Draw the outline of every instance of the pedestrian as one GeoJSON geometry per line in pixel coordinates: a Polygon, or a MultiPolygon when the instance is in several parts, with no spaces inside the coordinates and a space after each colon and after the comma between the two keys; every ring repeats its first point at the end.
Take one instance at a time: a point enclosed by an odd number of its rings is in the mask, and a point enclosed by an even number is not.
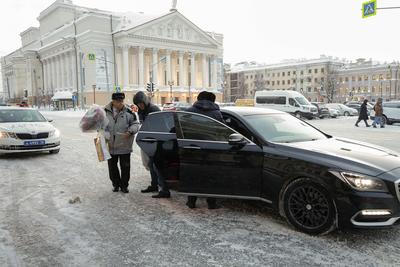
{"type": "MultiPolygon", "coordinates": [[[[157,192],[158,194],[151,196],[154,198],[170,198],[170,192],[167,184],[164,177],[162,175],[159,170],[155,157],[149,157],[148,163],[148,167],[150,171],[151,179],[151,185],[145,189],[140,192],[145,193],[157,192]],[[162,189],[159,191],[159,187],[162,189]]],[[[146,120],[147,116],[151,113],[160,111],[159,107],[151,103],[150,99],[144,92],[140,91],[141,92],[136,93],[133,100],[135,106],[134,108],[138,110],[139,118],[142,124],[146,120]]],[[[142,157],[146,156],[142,151],[142,157]]]]}
{"type": "Polygon", "coordinates": [[[111,157],[108,161],[109,176],[113,186],[113,192],[118,192],[120,188],[123,193],[129,193],[128,189],[130,177],[130,159],[132,151],[132,147],[134,139],[134,135],[138,132],[140,124],[136,117],[136,115],[128,108],[124,105],[125,94],[121,92],[112,93],[112,100],[109,104],[105,106],[105,111],[109,122],[105,129],[105,133],[108,144],[111,157]],[[120,170],[118,168],[118,162],[119,160],[120,170]]]}
{"type": "MultiPolygon", "coordinates": [[[[187,109],[187,112],[198,113],[212,118],[223,123],[224,122],[222,114],[219,107],[215,102],[216,98],[215,94],[205,91],[203,91],[198,94],[197,100],[193,105],[193,106],[187,109]]],[[[188,196],[188,199],[186,205],[192,209],[196,207],[197,196],[188,196]]],[[[207,198],[208,209],[217,209],[216,199],[214,198],[207,198]]]]}
{"type": "Polygon", "coordinates": [[[361,105],[358,119],[355,125],[357,128],[358,126],[358,124],[362,119],[365,123],[366,127],[370,127],[370,126],[367,121],[368,119],[368,110],[367,105],[368,101],[366,98],[361,105]]]}
{"type": "Polygon", "coordinates": [[[373,127],[376,128],[377,128],[376,125],[379,124],[380,126],[380,128],[384,128],[383,115],[382,98],[378,98],[378,100],[376,104],[374,106],[375,115],[374,120],[372,124],[373,127]]]}

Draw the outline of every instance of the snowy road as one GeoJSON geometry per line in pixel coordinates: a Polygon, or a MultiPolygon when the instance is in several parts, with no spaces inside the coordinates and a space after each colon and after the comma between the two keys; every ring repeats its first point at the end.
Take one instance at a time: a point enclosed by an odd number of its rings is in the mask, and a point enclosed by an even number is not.
{"type": "MultiPolygon", "coordinates": [[[[140,156],[136,147],[132,159],[132,174],[129,194],[112,193],[105,163],[97,163],[93,142],[93,134],[81,134],[77,126],[79,119],[77,115],[69,117],[55,113],[46,113],[63,134],[61,153],[56,155],[38,154],[0,157],[0,266],[237,266],[285,266],[289,265],[310,266],[326,265],[335,266],[400,266],[400,228],[375,231],[369,230],[349,230],[337,232],[323,237],[312,237],[295,231],[279,216],[259,203],[229,200],[221,202],[223,208],[209,211],[204,200],[200,201],[198,210],[186,209],[184,197],[174,195],[170,200],[156,200],[138,191],[148,185],[149,175],[141,165],[140,156]],[[79,196],[81,203],[70,204],[69,200],[79,196]]],[[[400,152],[400,126],[390,126],[385,129],[354,128],[354,119],[321,120],[311,122],[332,134],[358,139],[387,146],[400,152]]]]}

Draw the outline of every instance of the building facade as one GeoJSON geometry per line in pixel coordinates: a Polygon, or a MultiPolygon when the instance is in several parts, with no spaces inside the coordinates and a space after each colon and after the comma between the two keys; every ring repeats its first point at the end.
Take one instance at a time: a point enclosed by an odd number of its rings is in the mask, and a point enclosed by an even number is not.
{"type": "Polygon", "coordinates": [[[84,104],[104,104],[110,100],[111,94],[117,86],[127,94],[128,101],[132,99],[132,95],[139,90],[145,90],[147,83],[153,82],[155,86],[153,102],[162,103],[173,101],[192,102],[200,90],[207,90],[216,92],[218,99],[222,99],[223,69],[223,35],[203,31],[184,16],[173,7],[170,11],[159,15],[149,15],[142,13],[115,13],[77,6],[69,0],[57,0],[38,15],[39,27],[32,27],[21,33],[22,48],[2,58],[3,82],[12,100],[17,101],[26,98],[32,104],[37,105],[46,101],[66,98],[75,99],[84,104]]]}
{"type": "Polygon", "coordinates": [[[335,102],[344,102],[354,100],[360,101],[364,99],[368,99],[374,102],[379,96],[388,101],[400,98],[400,74],[399,63],[386,63],[382,64],[374,62],[371,60],[359,59],[355,62],[350,62],[336,58],[322,56],[318,59],[289,61],[276,64],[266,65],[262,65],[252,62],[243,62],[227,69],[224,84],[226,87],[227,102],[233,102],[237,99],[244,98],[253,98],[256,90],[294,90],[300,92],[307,98],[312,101],[335,102]]]}

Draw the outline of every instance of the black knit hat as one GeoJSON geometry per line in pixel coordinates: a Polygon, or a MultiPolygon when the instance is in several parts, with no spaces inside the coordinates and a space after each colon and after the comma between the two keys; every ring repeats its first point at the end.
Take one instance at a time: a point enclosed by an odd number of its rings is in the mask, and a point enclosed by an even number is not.
{"type": "Polygon", "coordinates": [[[115,92],[117,93],[113,93],[112,96],[112,100],[124,100],[125,98],[125,94],[121,92],[115,92]]]}

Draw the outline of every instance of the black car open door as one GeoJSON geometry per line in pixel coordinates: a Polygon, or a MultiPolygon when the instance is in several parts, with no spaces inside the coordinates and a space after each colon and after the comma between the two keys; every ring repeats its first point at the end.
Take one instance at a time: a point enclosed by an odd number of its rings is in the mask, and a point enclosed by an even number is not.
{"type": "Polygon", "coordinates": [[[165,178],[169,184],[177,182],[178,178],[179,164],[177,142],[175,127],[174,112],[157,112],[149,115],[146,119],[136,137],[136,141],[138,145],[142,150],[145,155],[141,157],[153,157],[158,170],[165,178]]]}
{"type": "Polygon", "coordinates": [[[263,152],[261,148],[247,139],[234,143],[228,141],[233,134],[234,139],[241,136],[235,131],[223,124],[208,117],[193,113],[177,112],[177,131],[180,166],[180,173],[179,192],[200,196],[217,196],[256,197],[260,197],[261,190],[263,159],[263,152]]]}

